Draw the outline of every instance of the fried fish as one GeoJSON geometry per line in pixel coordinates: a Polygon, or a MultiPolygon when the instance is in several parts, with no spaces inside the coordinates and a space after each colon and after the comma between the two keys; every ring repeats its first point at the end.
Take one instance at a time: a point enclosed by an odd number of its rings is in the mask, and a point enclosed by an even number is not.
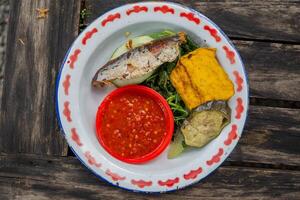
{"type": "Polygon", "coordinates": [[[164,63],[169,62],[176,60],[180,53],[180,44],[186,42],[186,34],[181,32],[175,35],[152,41],[144,45],[131,49],[127,52],[116,58],[108,62],[97,71],[92,81],[92,85],[96,87],[102,87],[108,83],[117,80],[126,80],[135,79],[143,76],[152,72],[164,63]]]}

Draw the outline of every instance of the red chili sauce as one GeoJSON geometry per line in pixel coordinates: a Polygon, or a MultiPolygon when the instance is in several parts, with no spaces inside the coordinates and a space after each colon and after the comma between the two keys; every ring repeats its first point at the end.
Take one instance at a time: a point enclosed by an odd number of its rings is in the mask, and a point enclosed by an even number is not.
{"type": "Polygon", "coordinates": [[[160,105],[147,95],[129,92],[125,92],[121,94],[111,98],[104,111],[101,127],[102,133],[102,142],[110,149],[112,153],[124,158],[130,159],[139,158],[153,151],[161,144],[163,139],[166,135],[166,120],[164,114],[160,105]]]}

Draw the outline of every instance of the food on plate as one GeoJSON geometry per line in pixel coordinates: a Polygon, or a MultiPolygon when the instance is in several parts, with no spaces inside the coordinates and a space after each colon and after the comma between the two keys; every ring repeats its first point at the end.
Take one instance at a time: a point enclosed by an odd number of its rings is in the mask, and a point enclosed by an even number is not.
{"type": "Polygon", "coordinates": [[[112,60],[118,57],[127,52],[131,49],[135,48],[150,42],[154,40],[154,39],[147,35],[142,35],[144,36],[135,37],[137,38],[130,39],[127,41],[122,45],[118,48],[117,48],[111,57],[111,61],[112,60]]]}
{"type": "Polygon", "coordinates": [[[230,121],[230,108],[228,107],[226,102],[222,101],[213,101],[200,106],[192,112],[190,116],[183,122],[181,129],[182,134],[183,134],[185,139],[185,143],[190,146],[197,147],[201,147],[205,145],[214,138],[218,136],[221,131],[230,121]]]}
{"type": "MultiPolygon", "coordinates": [[[[140,84],[151,88],[160,94],[166,101],[173,114],[172,121],[175,125],[175,132],[168,153],[168,158],[175,158],[189,148],[201,148],[218,136],[224,127],[231,122],[231,111],[227,102],[234,94],[234,85],[219,62],[216,55],[217,50],[195,42],[183,32],[176,33],[169,30],[163,31],[131,38],[114,51],[110,61],[97,71],[92,81],[92,85],[100,88],[111,82],[122,89],[124,85],[140,84]]],[[[133,159],[146,154],[154,150],[166,136],[165,124],[166,120],[160,107],[153,101],[144,98],[148,97],[138,93],[131,93],[115,99],[111,99],[109,105],[105,110],[100,124],[103,136],[102,142],[118,156],[133,159]]]]}
{"type": "Polygon", "coordinates": [[[196,106],[200,104],[201,98],[197,91],[193,86],[189,77],[189,75],[186,71],[185,67],[181,64],[179,62],[172,72],[170,76],[170,79],[177,92],[179,93],[185,104],[190,110],[196,106]]]}
{"type": "Polygon", "coordinates": [[[173,142],[168,153],[168,158],[174,158],[181,154],[188,146],[193,147],[197,147],[199,148],[204,146],[219,135],[224,127],[230,123],[231,119],[231,110],[228,105],[226,101],[211,101],[200,106],[193,110],[189,117],[184,121],[181,127],[177,131],[173,142]]]}
{"type": "Polygon", "coordinates": [[[148,43],[154,40],[163,38],[176,35],[176,33],[170,30],[165,30],[161,32],[157,32],[146,35],[144,35],[132,38],[127,41],[118,48],[116,49],[111,58],[111,60],[116,58],[129,51],[130,49],[138,47],[148,43]]]}
{"type": "MultiPolygon", "coordinates": [[[[139,163],[139,160],[144,161],[142,158],[156,151],[158,155],[160,149],[162,150],[164,144],[168,145],[171,139],[173,131],[173,119],[170,108],[163,98],[158,93],[151,89],[143,86],[126,86],[118,89],[105,98],[104,103],[102,103],[98,110],[96,122],[98,137],[101,143],[110,154],[122,160],[132,163],[139,163]]],[[[153,156],[148,159],[155,157],[154,153],[153,156]]]]}
{"type": "Polygon", "coordinates": [[[179,46],[181,43],[185,42],[185,33],[178,33],[176,35],[155,40],[138,47],[130,49],[129,51],[108,62],[97,71],[91,83],[95,86],[101,87],[110,82],[117,80],[120,82],[134,79],[140,81],[138,82],[130,82],[133,83],[137,83],[144,80],[140,77],[145,77],[146,75],[151,73],[161,65],[166,62],[171,62],[177,59],[180,53],[179,46]]]}
{"type": "Polygon", "coordinates": [[[171,63],[166,63],[159,67],[155,73],[145,80],[142,84],[151,88],[155,90],[161,94],[167,101],[171,108],[173,112],[174,118],[174,120],[176,127],[179,127],[184,120],[188,115],[189,113],[179,95],[171,83],[169,76],[171,72],[176,65],[176,61],[171,63]]]}
{"type": "Polygon", "coordinates": [[[234,93],[234,89],[233,84],[224,70],[219,63],[216,57],[216,49],[212,48],[199,48],[181,57],[178,62],[177,65],[171,74],[171,81],[174,86],[187,106],[190,110],[200,105],[209,101],[218,100],[228,100],[234,93]]]}
{"type": "Polygon", "coordinates": [[[134,158],[139,157],[153,151],[162,140],[166,132],[164,115],[158,104],[152,99],[145,95],[130,93],[125,93],[116,98],[112,98],[106,109],[105,114],[102,121],[103,141],[110,149],[120,156],[128,158],[134,158]],[[122,115],[122,120],[117,116],[122,115]]]}
{"type": "Polygon", "coordinates": [[[171,144],[170,145],[169,152],[168,150],[168,155],[167,155],[169,159],[172,159],[178,157],[182,152],[188,148],[188,147],[185,143],[184,137],[181,132],[180,128],[178,128],[174,134],[174,138],[171,144]]]}
{"type": "MultiPolygon", "coordinates": [[[[161,94],[165,98],[169,104],[173,112],[176,128],[178,128],[187,117],[189,114],[189,112],[185,105],[180,96],[172,84],[170,79],[170,75],[172,71],[176,66],[178,59],[174,61],[165,63],[158,68],[152,75],[145,80],[142,84],[151,88],[155,90],[161,94]]],[[[192,40],[187,34],[186,36],[186,42],[180,45],[180,56],[184,55],[200,47],[199,45],[192,40]]],[[[155,35],[158,37],[162,35],[169,34],[173,33],[170,31],[163,31],[163,33],[155,33],[149,35],[155,35]]]]}

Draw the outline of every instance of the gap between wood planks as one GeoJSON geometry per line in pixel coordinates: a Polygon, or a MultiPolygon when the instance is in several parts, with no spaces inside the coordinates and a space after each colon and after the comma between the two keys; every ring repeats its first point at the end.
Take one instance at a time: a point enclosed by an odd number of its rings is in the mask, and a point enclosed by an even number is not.
{"type": "Polygon", "coordinates": [[[300,109],[300,101],[292,101],[286,100],[270,99],[262,98],[250,97],[250,105],[264,106],[271,107],[288,108],[300,109]]]}
{"type": "MultiPolygon", "coordinates": [[[[41,197],[46,197],[50,199],[62,199],[69,198],[80,199],[84,198],[93,199],[128,199],[135,199],[139,196],[145,199],[153,199],[158,196],[153,196],[129,192],[113,187],[103,181],[101,181],[88,170],[82,166],[78,160],[73,158],[69,158],[31,155],[4,155],[0,154],[0,191],[0,199],[16,199],[16,197],[24,199],[41,199],[41,197]]],[[[253,168],[237,166],[221,166],[210,175],[191,187],[164,195],[164,199],[197,199],[201,197],[206,197],[206,199],[242,199],[293,199],[299,195],[299,182],[300,172],[292,170],[283,170],[259,168],[253,168]]]]}
{"type": "Polygon", "coordinates": [[[277,40],[271,39],[260,39],[252,38],[240,37],[234,36],[230,36],[228,37],[232,40],[243,41],[247,41],[252,42],[250,41],[257,42],[261,42],[279,44],[287,44],[296,45],[300,45],[300,42],[294,41],[277,40]]]}
{"type": "Polygon", "coordinates": [[[88,15],[87,11],[86,2],[85,0],[81,0],[80,9],[79,25],[78,30],[80,31],[78,31],[79,33],[83,31],[86,27],[87,26],[86,22],[86,18],[88,15]]]}
{"type": "MultiPolygon", "coordinates": [[[[279,39],[266,38],[260,39],[262,38],[245,37],[241,36],[229,36],[230,39],[233,40],[249,41],[260,42],[274,43],[285,44],[296,44],[294,45],[300,44],[300,41],[291,41],[279,39]]],[[[82,31],[87,25],[91,21],[86,18],[90,16],[88,15],[84,17],[80,16],[81,27],[78,28],[82,31]]],[[[94,4],[90,2],[95,0],[81,0],[81,8],[80,12],[81,14],[83,10],[88,11],[89,11],[87,4],[94,4]]],[[[124,4],[124,2],[122,1],[120,1],[120,5],[124,4]]],[[[137,1],[133,0],[129,2],[132,3],[137,1]]],[[[178,3],[183,3],[179,0],[177,0],[178,3]]],[[[91,12],[90,14],[92,14],[91,12]]],[[[176,0],[175,1],[176,3],[176,0]]]]}
{"type": "MultiPolygon", "coordinates": [[[[300,171],[300,166],[293,166],[282,164],[270,164],[253,162],[237,161],[227,161],[228,159],[221,164],[221,166],[228,166],[235,167],[233,166],[240,167],[252,168],[261,169],[270,169],[287,170],[296,171],[300,171]]],[[[67,157],[76,157],[70,148],[69,148],[67,157]]],[[[50,160],[47,162],[51,162],[50,160]]]]}
{"type": "MultiPolygon", "coordinates": [[[[261,169],[270,169],[287,170],[296,171],[300,171],[300,166],[292,166],[284,164],[270,164],[253,162],[237,161],[228,161],[228,159],[227,159],[220,165],[223,166],[228,166],[235,167],[233,166],[240,167],[252,168],[261,169]]],[[[76,157],[70,148],[69,148],[67,157],[76,157]]]]}
{"type": "MultiPolygon", "coordinates": [[[[298,32],[300,25],[298,19],[300,15],[300,1],[279,1],[275,0],[265,1],[244,1],[240,0],[234,1],[227,1],[221,0],[217,1],[183,0],[169,0],[169,1],[182,4],[199,11],[216,23],[230,36],[235,39],[248,40],[265,41],[279,43],[296,44],[300,44],[300,36],[298,32]]],[[[138,2],[141,0],[120,0],[112,1],[109,5],[105,1],[91,0],[85,0],[85,4],[88,9],[92,11],[92,15],[86,20],[90,22],[105,12],[114,8],[125,4],[138,2]]]]}
{"type": "Polygon", "coordinates": [[[235,167],[233,166],[242,167],[250,168],[263,169],[270,169],[287,170],[296,171],[300,171],[300,166],[292,166],[281,164],[271,164],[251,162],[233,161],[226,161],[220,166],[228,166],[235,167]]]}
{"type": "MultiPolygon", "coordinates": [[[[44,164],[46,163],[51,164],[58,161],[62,159],[63,160],[65,159],[75,161],[79,163],[83,167],[85,166],[80,162],[79,161],[74,154],[71,156],[66,157],[64,156],[59,157],[55,156],[43,155],[43,156],[35,154],[12,154],[0,153],[0,169],[5,165],[6,161],[12,162],[9,160],[18,160],[18,162],[23,164],[35,166],[40,166],[42,162],[44,164]]],[[[274,169],[283,170],[300,171],[300,166],[293,166],[278,164],[273,164],[259,163],[249,162],[233,161],[226,159],[228,160],[221,164],[221,166],[232,167],[236,166],[239,167],[249,168],[262,169],[274,169]]],[[[18,164],[14,165],[18,167],[18,164]]]]}
{"type": "MultiPolygon", "coordinates": [[[[300,170],[300,157],[298,156],[300,151],[297,141],[299,141],[300,121],[300,109],[277,108],[258,106],[250,106],[247,122],[242,135],[238,144],[228,158],[226,164],[232,166],[258,167],[265,168],[300,170]]],[[[69,156],[73,155],[69,149],[69,156]]]]}

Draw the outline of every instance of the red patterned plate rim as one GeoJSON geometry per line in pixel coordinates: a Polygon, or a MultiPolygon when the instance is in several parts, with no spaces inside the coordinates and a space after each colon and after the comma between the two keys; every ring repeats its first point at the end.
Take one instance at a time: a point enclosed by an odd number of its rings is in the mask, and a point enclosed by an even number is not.
{"type": "MultiPolygon", "coordinates": [[[[249,91],[247,78],[243,63],[236,49],[221,29],[210,20],[199,12],[176,3],[162,2],[147,2],[141,3],[128,4],[114,9],[104,14],[97,19],[81,33],[72,45],[66,55],[58,76],[56,88],[56,110],[60,126],[71,148],[80,161],[98,177],[105,180],[114,185],[129,190],[147,192],[162,192],[171,191],[188,186],[201,180],[217,168],[232,151],[241,135],[246,120],[248,107],[248,91],[249,91]],[[88,139],[86,131],[83,131],[84,123],[80,120],[78,108],[75,106],[80,104],[78,97],[79,84],[77,80],[83,72],[81,66],[85,66],[88,61],[86,57],[89,48],[94,47],[105,29],[117,29],[126,23],[130,24],[133,20],[146,20],[145,16],[150,16],[155,20],[164,22],[164,18],[173,20],[182,27],[207,40],[209,46],[216,47],[219,53],[218,58],[231,78],[235,85],[236,93],[234,97],[230,100],[233,114],[232,119],[232,123],[226,127],[216,141],[209,145],[199,152],[203,152],[207,151],[211,154],[192,163],[189,163],[174,171],[169,172],[165,171],[152,173],[148,168],[149,174],[133,173],[129,166],[123,166],[106,156],[89,146],[92,142],[88,139]]],[[[105,34],[109,35],[109,31],[105,34]]]]}

